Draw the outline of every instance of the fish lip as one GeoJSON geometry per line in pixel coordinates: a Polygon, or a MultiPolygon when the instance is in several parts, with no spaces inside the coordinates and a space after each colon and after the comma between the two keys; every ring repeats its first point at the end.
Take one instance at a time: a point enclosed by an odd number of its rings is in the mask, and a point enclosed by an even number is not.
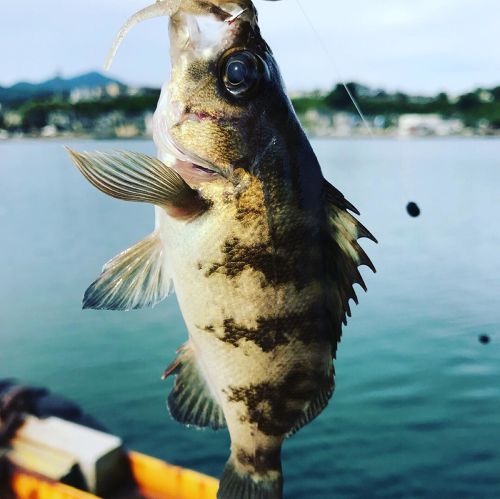
{"type": "Polygon", "coordinates": [[[223,121],[223,117],[219,115],[215,115],[202,111],[195,111],[187,110],[182,113],[180,120],[175,126],[179,126],[188,121],[193,121],[197,122],[210,121],[218,122],[223,121]]]}
{"type": "Polygon", "coordinates": [[[219,175],[219,173],[215,171],[196,164],[192,163],[192,166],[193,168],[205,173],[213,175],[219,175]]]}
{"type": "Polygon", "coordinates": [[[196,185],[217,180],[222,176],[217,172],[191,162],[187,162],[178,160],[171,167],[189,184],[196,185]]]}

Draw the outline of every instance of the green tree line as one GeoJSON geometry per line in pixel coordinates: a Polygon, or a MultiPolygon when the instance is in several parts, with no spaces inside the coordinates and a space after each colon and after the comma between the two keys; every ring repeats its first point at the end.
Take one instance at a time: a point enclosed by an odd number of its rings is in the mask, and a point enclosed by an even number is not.
{"type": "MultiPolygon", "coordinates": [[[[460,118],[469,126],[475,126],[482,120],[486,120],[493,128],[500,128],[500,86],[490,89],[480,89],[461,95],[453,100],[444,92],[432,97],[418,97],[399,92],[390,94],[382,90],[374,91],[351,81],[347,86],[352,96],[358,103],[363,112],[368,116],[396,116],[409,113],[424,114],[439,114],[445,117],[455,117],[460,118]]],[[[310,110],[355,112],[354,106],[348,93],[342,84],[337,84],[332,90],[324,95],[303,96],[293,99],[294,107],[299,115],[303,114],[310,110]]]]}
{"type": "MultiPolygon", "coordinates": [[[[347,86],[362,110],[368,117],[381,116],[392,118],[406,113],[427,114],[439,114],[445,117],[454,117],[462,119],[466,125],[473,127],[484,121],[494,128],[500,129],[500,86],[490,89],[479,89],[464,94],[452,99],[444,92],[432,97],[411,96],[401,92],[389,93],[382,90],[374,90],[351,81],[347,86]]],[[[154,111],[160,94],[160,90],[148,89],[137,95],[110,97],[73,103],[63,96],[42,98],[37,100],[21,102],[0,113],[0,128],[7,128],[3,113],[10,111],[20,113],[22,122],[21,127],[23,131],[39,130],[47,125],[51,113],[57,111],[65,113],[70,119],[83,121],[90,129],[94,120],[108,113],[115,111],[122,112],[126,118],[138,117],[148,111],[154,111]]],[[[323,94],[317,93],[294,98],[292,102],[299,116],[316,109],[321,112],[356,112],[350,97],[342,84],[337,84],[331,91],[323,94]]]]}

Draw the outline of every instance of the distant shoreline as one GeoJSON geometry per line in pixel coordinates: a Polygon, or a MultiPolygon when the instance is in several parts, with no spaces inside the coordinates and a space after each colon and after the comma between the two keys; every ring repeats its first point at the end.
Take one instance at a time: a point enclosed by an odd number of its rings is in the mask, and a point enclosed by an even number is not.
{"type": "MultiPolygon", "coordinates": [[[[353,82],[335,85],[330,91],[296,92],[290,95],[292,104],[298,117],[309,137],[338,139],[370,136],[394,138],[447,137],[469,137],[500,136],[500,85],[492,88],[478,88],[462,95],[450,95],[443,92],[433,96],[410,95],[400,92],[390,92],[353,82]],[[355,99],[365,116],[356,113],[351,97],[355,99]],[[367,131],[363,122],[368,123],[371,131],[367,131]]],[[[0,88],[0,140],[24,137],[49,139],[54,138],[91,140],[136,139],[148,139],[153,132],[155,111],[160,95],[159,88],[135,88],[92,71],[71,79],[55,78],[39,84],[18,84],[8,88],[0,88]]]]}
{"type": "MultiPolygon", "coordinates": [[[[336,135],[306,134],[310,140],[322,141],[363,140],[391,140],[410,141],[427,139],[430,140],[441,140],[458,139],[462,140],[479,139],[492,140],[500,138],[500,133],[476,134],[432,135],[409,135],[405,136],[394,133],[374,133],[371,135],[367,133],[356,133],[348,135],[336,135]]],[[[32,141],[59,142],[66,140],[74,141],[123,142],[153,141],[152,136],[144,135],[131,137],[99,136],[90,134],[88,135],[59,135],[48,137],[44,137],[37,135],[26,135],[20,136],[0,137],[0,144],[12,142],[32,141]]]]}

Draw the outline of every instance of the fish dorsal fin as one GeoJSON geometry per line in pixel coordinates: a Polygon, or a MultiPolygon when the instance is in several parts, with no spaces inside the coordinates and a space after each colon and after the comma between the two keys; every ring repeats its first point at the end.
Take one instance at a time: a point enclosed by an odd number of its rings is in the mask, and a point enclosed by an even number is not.
{"type": "Polygon", "coordinates": [[[226,427],[226,422],[222,409],[211,393],[205,380],[197,365],[194,353],[188,342],[178,350],[178,356],[165,372],[164,379],[172,375],[176,376],[173,388],[168,399],[168,407],[172,417],[181,423],[202,428],[209,428],[216,430],[226,427]]]}
{"type": "Polygon", "coordinates": [[[165,208],[168,214],[175,218],[188,220],[193,218],[206,210],[209,206],[197,190],[191,188],[177,172],[156,158],[134,152],[117,151],[112,153],[96,152],[88,152],[80,153],[67,149],[75,165],[91,184],[106,194],[115,198],[128,201],[147,202],[165,208]]]}
{"type": "Polygon", "coordinates": [[[333,330],[333,356],[335,356],[337,345],[340,340],[342,331],[342,324],[347,324],[347,317],[351,316],[349,301],[352,299],[357,305],[358,299],[353,288],[354,284],[358,284],[366,291],[367,289],[358,267],[364,265],[376,272],[374,265],[359,244],[357,239],[368,238],[376,243],[376,239],[355,217],[350,214],[349,210],[359,215],[359,211],[345,199],[342,193],[325,180],[324,190],[327,221],[327,256],[328,308],[333,330]]]}
{"type": "Polygon", "coordinates": [[[88,309],[115,310],[127,310],[138,309],[155,305],[168,296],[173,289],[172,281],[165,267],[163,244],[158,233],[155,232],[131,248],[123,252],[108,262],[104,267],[101,275],[86,291],[83,302],[83,308],[88,309]]]}

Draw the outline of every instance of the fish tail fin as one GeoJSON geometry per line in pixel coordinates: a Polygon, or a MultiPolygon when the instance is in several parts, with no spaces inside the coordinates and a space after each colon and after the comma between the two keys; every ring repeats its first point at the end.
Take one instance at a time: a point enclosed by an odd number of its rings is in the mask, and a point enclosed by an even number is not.
{"type": "Polygon", "coordinates": [[[227,463],[220,481],[220,485],[217,495],[217,499],[233,499],[237,498],[254,499],[283,499],[283,479],[281,467],[280,452],[273,453],[274,457],[269,462],[269,454],[257,451],[252,457],[243,451],[238,452],[233,452],[227,463]]]}

